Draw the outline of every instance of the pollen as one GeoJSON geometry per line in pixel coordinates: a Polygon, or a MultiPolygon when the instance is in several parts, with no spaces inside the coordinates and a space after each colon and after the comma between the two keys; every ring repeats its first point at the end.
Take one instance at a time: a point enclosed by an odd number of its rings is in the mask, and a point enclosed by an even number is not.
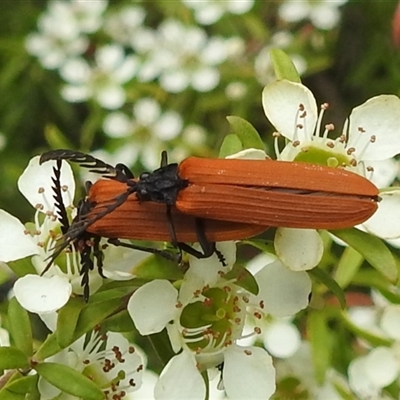
{"type": "Polygon", "coordinates": [[[45,192],[45,189],[43,187],[39,187],[38,189],[38,193],[41,194],[45,192]]]}
{"type": "Polygon", "coordinates": [[[256,311],[257,312],[253,312],[255,313],[253,314],[255,318],[260,319],[262,318],[262,314],[261,313],[256,311]]]}

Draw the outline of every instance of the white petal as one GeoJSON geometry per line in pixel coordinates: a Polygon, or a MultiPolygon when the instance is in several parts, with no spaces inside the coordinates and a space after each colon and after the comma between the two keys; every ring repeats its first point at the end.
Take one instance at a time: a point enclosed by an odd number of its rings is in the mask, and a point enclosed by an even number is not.
{"type": "Polygon", "coordinates": [[[154,391],[155,400],[188,400],[204,400],[206,395],[206,388],[205,383],[201,375],[196,366],[196,361],[194,355],[187,351],[183,351],[182,353],[172,358],[164,368],[156,385],[154,391]]]}
{"type": "Polygon", "coordinates": [[[381,238],[388,239],[395,239],[400,237],[400,190],[394,190],[380,193],[381,200],[378,205],[378,209],[373,216],[363,223],[363,226],[371,233],[381,238]]]}
{"type": "Polygon", "coordinates": [[[80,85],[64,85],[61,90],[61,95],[66,101],[75,103],[82,102],[86,100],[91,97],[93,93],[92,89],[88,86],[80,85]]]}
{"type": "Polygon", "coordinates": [[[393,158],[388,159],[379,161],[368,161],[367,166],[373,168],[373,172],[370,179],[378,188],[382,188],[390,186],[393,182],[399,172],[399,162],[393,158]]]}
{"type": "Polygon", "coordinates": [[[227,3],[228,9],[231,13],[238,14],[242,14],[248,11],[252,8],[254,4],[254,0],[242,0],[240,1],[235,1],[227,3]]]}
{"type": "Polygon", "coordinates": [[[208,6],[198,9],[196,13],[195,12],[195,17],[198,22],[203,25],[209,25],[219,20],[223,14],[223,9],[216,4],[215,4],[210,3],[206,5],[208,6]]]}
{"type": "Polygon", "coordinates": [[[0,328],[0,347],[9,347],[10,345],[10,339],[8,331],[2,328],[0,328]]]}
{"type": "Polygon", "coordinates": [[[125,113],[119,112],[114,112],[108,114],[103,123],[103,129],[107,135],[113,138],[117,138],[126,137],[133,133],[132,125],[131,121],[125,113]]]}
{"type": "Polygon", "coordinates": [[[76,85],[83,84],[87,83],[90,78],[91,72],[91,68],[84,59],[80,58],[74,58],[66,61],[60,69],[60,74],[63,79],[68,83],[76,85]]]}
{"type": "Polygon", "coordinates": [[[131,297],[128,303],[127,309],[138,330],[142,335],[146,335],[159,332],[164,329],[168,322],[174,319],[178,311],[176,307],[178,292],[169,281],[163,280],[155,280],[140,287],[131,297]]]}
{"type": "Polygon", "coordinates": [[[268,158],[269,158],[266,153],[263,150],[251,148],[250,149],[246,149],[232,155],[225,157],[227,159],[241,159],[260,160],[264,160],[268,158]]]}
{"type": "Polygon", "coordinates": [[[263,301],[265,313],[269,313],[277,317],[283,317],[293,315],[299,311],[307,307],[309,294],[311,293],[311,280],[306,272],[293,272],[284,267],[278,259],[277,261],[267,265],[255,275],[259,288],[259,293],[256,297],[256,300],[263,301]]]}
{"type": "Polygon", "coordinates": [[[318,265],[323,255],[323,243],[320,236],[316,230],[306,229],[278,228],[275,235],[274,246],[277,255],[283,264],[293,271],[303,271],[311,269],[318,265]]]}
{"type": "MultiPolygon", "coordinates": [[[[39,155],[30,160],[28,165],[18,180],[18,187],[21,192],[33,207],[35,207],[40,204],[43,205],[42,212],[50,211],[54,211],[54,202],[52,186],[53,186],[51,179],[54,175],[53,168],[56,168],[56,161],[49,161],[39,165],[39,155]]],[[[71,167],[67,162],[63,162],[61,168],[61,186],[66,189],[63,192],[63,201],[66,207],[72,205],[75,191],[75,183],[71,167]]]]}
{"type": "Polygon", "coordinates": [[[155,123],[154,128],[154,135],[159,139],[165,141],[172,140],[180,134],[182,129],[183,123],[181,116],[177,113],[171,111],[163,114],[163,116],[155,123]]]}
{"type": "Polygon", "coordinates": [[[144,126],[149,126],[155,123],[161,116],[162,112],[160,104],[153,99],[149,98],[142,98],[134,105],[133,110],[134,116],[138,124],[144,126]]]}
{"type": "Polygon", "coordinates": [[[25,229],[24,225],[15,217],[1,209],[0,212],[0,261],[5,262],[14,261],[35,254],[39,254],[39,250],[31,236],[24,233],[25,229]]]}
{"type": "Polygon", "coordinates": [[[314,131],[318,115],[318,111],[316,102],[312,93],[308,88],[301,84],[283,80],[271,83],[264,88],[262,96],[262,100],[264,111],[267,117],[279,133],[291,141],[296,140],[302,141],[311,139],[312,135],[314,131]],[[299,106],[304,107],[304,112],[299,112],[299,106]],[[299,114],[305,114],[304,118],[299,118],[299,114]],[[299,124],[303,128],[296,128],[299,124]]]}
{"type": "Polygon", "coordinates": [[[153,394],[156,383],[158,379],[158,375],[154,372],[146,368],[143,373],[143,382],[139,390],[135,391],[135,393],[127,396],[126,399],[133,400],[137,400],[141,399],[146,400],[153,400],[154,398],[153,394]]]}
{"type": "Polygon", "coordinates": [[[275,321],[266,329],[264,334],[263,341],[265,347],[269,353],[276,357],[282,358],[286,358],[290,357],[298,350],[301,343],[301,339],[300,334],[298,330],[294,325],[289,322],[287,322],[283,321],[275,321]]]}
{"type": "Polygon", "coordinates": [[[286,1],[281,4],[278,11],[279,17],[288,22],[297,22],[303,19],[307,18],[311,10],[311,6],[308,2],[304,2],[286,1]]]}
{"type": "Polygon", "coordinates": [[[397,96],[391,95],[381,95],[370,99],[358,107],[354,108],[350,116],[348,147],[354,147],[356,150],[356,156],[363,152],[360,158],[364,160],[383,160],[394,156],[400,153],[400,142],[399,138],[400,130],[400,100],[397,96]],[[372,134],[376,137],[375,143],[369,143],[372,134]],[[363,150],[368,143],[368,147],[364,153],[363,150]],[[360,127],[364,132],[360,134],[360,127]]]}
{"type": "Polygon", "coordinates": [[[40,313],[39,316],[42,321],[51,332],[53,332],[55,331],[57,327],[57,322],[58,314],[55,310],[54,312],[44,313],[45,314],[40,313]]]}
{"type": "Polygon", "coordinates": [[[124,89],[117,84],[111,83],[101,88],[97,93],[96,98],[99,104],[103,107],[107,109],[113,110],[122,107],[125,102],[126,97],[124,89]]]}
{"type": "Polygon", "coordinates": [[[379,347],[374,349],[366,356],[365,363],[365,370],[369,377],[369,379],[375,386],[383,388],[391,383],[395,380],[399,373],[399,365],[396,359],[394,352],[389,348],[383,347],[379,347]]]}
{"type": "Polygon", "coordinates": [[[193,88],[197,91],[202,92],[206,92],[210,91],[215,88],[218,84],[220,80],[220,74],[218,69],[210,67],[202,67],[195,72],[192,76],[191,83],[193,88]]]}
{"type": "Polygon", "coordinates": [[[124,360],[123,364],[118,365],[106,372],[107,377],[111,379],[119,377],[120,381],[119,382],[121,387],[127,388],[129,392],[136,390],[142,385],[142,380],[144,365],[144,361],[142,358],[142,351],[140,348],[136,349],[134,345],[135,351],[128,351],[132,346],[130,342],[121,334],[116,332],[107,332],[107,349],[111,350],[116,346],[123,355],[124,360]],[[135,387],[130,387],[130,383],[131,379],[135,383],[135,387]]]}
{"type": "Polygon", "coordinates": [[[355,392],[358,395],[362,398],[367,398],[376,399],[380,398],[379,394],[381,388],[376,386],[374,382],[370,381],[369,376],[366,371],[366,357],[361,357],[353,360],[350,364],[348,369],[349,381],[349,385],[355,392]]]}
{"type": "Polygon", "coordinates": [[[275,370],[272,363],[272,358],[264,349],[257,347],[241,347],[232,345],[225,351],[224,358],[224,364],[222,373],[225,390],[230,400],[241,400],[245,399],[252,400],[267,400],[275,391],[275,370]]]}
{"type": "Polygon", "coordinates": [[[314,26],[320,29],[330,30],[334,28],[337,24],[340,19],[340,14],[337,9],[326,5],[322,4],[318,5],[312,7],[310,18],[314,26]]]}
{"type": "Polygon", "coordinates": [[[58,310],[66,304],[70,297],[72,289],[70,283],[66,278],[59,276],[54,276],[50,278],[38,276],[39,275],[27,275],[17,280],[14,286],[14,294],[21,306],[32,313],[49,313],[58,310]]]}
{"type": "Polygon", "coordinates": [[[173,93],[177,93],[181,92],[186,89],[190,82],[189,76],[186,71],[180,70],[172,70],[164,72],[160,79],[160,86],[168,92],[173,93]]]}
{"type": "Polygon", "coordinates": [[[372,307],[361,306],[357,307],[351,307],[348,311],[348,315],[351,322],[359,327],[364,330],[375,331],[376,333],[377,327],[377,310],[372,307]]]}
{"type": "MultiPolygon", "coordinates": [[[[226,242],[218,242],[216,245],[217,249],[222,253],[226,265],[223,265],[215,253],[209,258],[202,259],[192,256],[190,256],[189,260],[191,273],[193,273],[202,279],[204,285],[213,286],[220,278],[220,273],[226,273],[230,271],[236,260],[236,244],[232,241],[228,241],[226,242]]],[[[195,245],[195,249],[200,249],[199,245],[195,245]]]]}
{"type": "Polygon", "coordinates": [[[382,315],[381,320],[380,326],[391,338],[396,340],[400,340],[400,307],[396,305],[388,305],[384,310],[382,315]]]}

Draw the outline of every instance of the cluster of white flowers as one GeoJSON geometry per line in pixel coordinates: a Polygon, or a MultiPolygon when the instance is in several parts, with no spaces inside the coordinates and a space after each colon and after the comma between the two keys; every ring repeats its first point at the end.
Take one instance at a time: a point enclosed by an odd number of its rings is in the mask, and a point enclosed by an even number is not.
{"type": "MultiPolygon", "coordinates": [[[[372,291],[373,304],[369,305],[354,307],[349,310],[349,318],[358,329],[361,329],[370,336],[372,342],[375,340],[377,344],[373,347],[365,340],[359,340],[358,345],[364,350],[362,355],[353,359],[348,367],[349,383],[350,387],[360,399],[384,398],[384,388],[395,382],[399,382],[400,376],[400,364],[399,360],[400,340],[400,331],[399,327],[400,315],[400,308],[398,304],[391,303],[376,291],[372,291]]],[[[398,289],[394,286],[392,290],[394,294],[399,295],[398,289]]]]}
{"type": "MultiPolygon", "coordinates": [[[[283,80],[266,86],[263,93],[263,107],[268,118],[277,130],[275,144],[277,158],[286,161],[294,161],[298,160],[321,163],[323,159],[326,165],[334,167],[343,167],[354,171],[371,179],[381,188],[390,185],[398,172],[398,163],[392,158],[400,152],[400,143],[398,139],[400,122],[400,99],[393,95],[383,95],[372,98],[353,110],[349,118],[345,123],[341,135],[334,139],[327,137],[335,128],[332,123],[323,125],[322,118],[328,105],[324,104],[319,113],[315,98],[311,91],[303,85],[283,80]],[[279,150],[279,139],[281,135],[289,141],[283,150],[279,150]]],[[[400,191],[395,188],[380,191],[379,209],[370,219],[363,223],[363,228],[382,239],[398,239],[400,235],[400,191]]],[[[291,241],[302,243],[303,232],[291,232],[291,241]]],[[[315,254],[315,244],[308,249],[315,254]]]]}
{"type": "Polygon", "coordinates": [[[278,11],[280,18],[289,23],[295,23],[304,20],[309,20],[315,27],[326,30],[332,29],[334,27],[339,23],[340,17],[339,8],[348,1],[346,0],[338,0],[332,1],[328,0],[312,1],[314,0],[299,1],[285,0],[280,6],[278,11]]]}
{"type": "MultiPolygon", "coordinates": [[[[244,269],[234,270],[236,249],[234,242],[218,243],[218,248],[224,255],[227,266],[222,266],[217,256],[204,260],[190,258],[190,266],[178,290],[167,280],[155,280],[139,288],[132,296],[128,304],[128,311],[140,333],[147,336],[167,328],[173,349],[177,354],[166,366],[155,387],[155,398],[170,398],[178,395],[196,393],[196,398],[205,398],[206,385],[201,375],[202,371],[211,370],[221,365],[223,387],[230,398],[243,398],[251,391],[257,399],[272,395],[275,389],[275,374],[271,357],[265,350],[249,345],[238,345],[240,341],[262,334],[265,325],[264,318],[269,315],[279,318],[290,316],[306,307],[311,289],[311,281],[306,273],[289,271],[279,261],[272,259],[253,276],[244,269]],[[253,330],[249,333],[244,333],[245,326],[249,326],[250,321],[253,330]],[[239,382],[236,378],[238,373],[244,378],[239,382]]],[[[15,217],[1,210],[0,246],[5,249],[1,254],[2,261],[7,262],[30,256],[38,274],[42,272],[54,245],[59,224],[55,216],[57,211],[52,202],[51,176],[55,162],[50,162],[40,166],[36,156],[21,176],[18,187],[36,209],[35,230],[29,233],[15,217]]],[[[56,328],[57,311],[67,303],[72,292],[81,294],[77,253],[72,252],[56,260],[45,276],[30,274],[18,279],[14,287],[14,294],[22,306],[31,312],[38,313],[52,332],[56,328]],[[66,264],[67,272],[63,271],[62,263],[66,264]]],[[[93,335],[93,343],[83,343],[81,339],[65,350],[47,360],[66,364],[82,372],[90,363],[90,368],[104,368],[104,361],[112,356],[109,350],[103,348],[98,337],[93,335]]],[[[128,279],[132,277],[132,266],[140,260],[134,251],[128,261],[119,249],[111,248],[106,254],[104,273],[111,279],[128,279]]],[[[71,205],[75,187],[70,167],[65,163],[62,168],[60,182],[64,191],[65,203],[71,205]]],[[[125,350],[133,359],[134,368],[124,364],[124,370],[127,374],[126,380],[133,378],[126,370],[136,374],[142,370],[135,364],[142,364],[141,358],[125,350]]],[[[110,335],[107,343],[114,349],[117,341],[119,349],[128,348],[125,339],[110,335]]],[[[40,382],[40,392],[53,394],[60,391],[45,381],[40,382]]],[[[91,292],[95,292],[101,283],[100,277],[94,272],[90,277],[91,292]]],[[[133,387],[119,380],[118,390],[139,389],[137,376],[133,387]]],[[[274,350],[273,328],[265,342],[274,350]]],[[[264,153],[255,150],[255,157],[265,157],[264,153]]],[[[246,151],[245,156],[254,158],[251,151],[246,151]]]]}
{"type": "MultiPolygon", "coordinates": [[[[166,329],[175,355],[168,362],[154,386],[155,398],[187,397],[204,399],[208,388],[202,374],[208,374],[210,381],[220,374],[220,385],[230,399],[242,399],[251,393],[255,399],[267,398],[275,392],[275,371],[271,355],[282,360],[298,357],[304,346],[299,331],[291,322],[291,317],[307,306],[311,289],[311,280],[306,272],[319,264],[323,254],[323,243],[319,233],[313,230],[277,228],[274,241],[275,255],[261,258],[246,269],[236,265],[236,248],[233,242],[217,243],[218,248],[227,262],[224,267],[216,256],[206,259],[190,257],[189,268],[180,283],[173,285],[169,280],[155,279],[136,290],[127,303],[127,311],[142,336],[158,333],[166,329]],[[264,349],[254,345],[256,341],[263,343],[264,349]]],[[[400,100],[395,96],[387,95],[375,97],[353,110],[341,136],[334,140],[327,137],[334,127],[328,123],[320,136],[323,115],[327,104],[319,114],[313,94],[303,85],[283,80],[270,84],[264,89],[263,104],[266,115],[278,130],[275,146],[279,160],[293,161],[309,157],[310,162],[324,159],[327,165],[345,167],[376,180],[381,185],[388,185],[397,173],[397,163],[384,163],[384,170],[390,174],[379,174],[379,163],[372,168],[372,162],[390,159],[400,152],[399,142],[395,140],[400,122],[400,100]],[[279,135],[289,140],[283,150],[279,150],[279,135]],[[371,115],[378,111],[379,118],[371,115]]],[[[55,329],[58,310],[66,304],[72,293],[83,294],[80,285],[79,258],[77,252],[62,254],[44,276],[38,276],[44,271],[60,230],[53,198],[52,179],[54,161],[39,165],[39,158],[34,157],[18,181],[19,189],[36,210],[33,227],[28,230],[13,216],[0,209],[0,232],[1,262],[8,262],[31,256],[37,274],[29,274],[17,280],[13,291],[20,304],[29,311],[39,314],[51,331],[55,329]]],[[[376,394],[399,375],[400,368],[394,358],[394,347],[373,349],[370,354],[354,361],[349,367],[350,385],[357,393],[369,388],[360,385],[360,378],[369,373],[364,364],[383,359],[386,366],[391,365],[390,375],[370,385],[376,394]]],[[[399,237],[398,208],[398,191],[382,192],[379,210],[363,227],[384,239],[399,237]]],[[[105,251],[104,275],[113,280],[125,280],[133,277],[134,267],[144,258],[133,251],[109,247],[105,251]]],[[[162,116],[156,103],[145,98],[141,111],[136,109],[137,117],[133,122],[122,114],[114,113],[110,118],[119,121],[117,129],[112,122],[108,122],[115,135],[125,135],[129,129],[145,129],[152,124],[155,131],[162,116]]],[[[77,342],[54,359],[68,364],[74,351],[75,368],[83,371],[84,360],[100,360],[100,367],[111,355],[94,334],[92,344],[77,342]]],[[[70,166],[63,163],[60,180],[65,205],[74,212],[72,204],[75,186],[70,166]]],[[[393,316],[381,319],[381,327],[390,339],[396,340],[397,306],[388,305],[384,314],[393,316]]],[[[118,388],[137,390],[140,385],[143,357],[135,355],[125,371],[141,375],[134,378],[135,386],[120,380],[118,388]]],[[[268,156],[261,150],[248,149],[230,157],[264,159],[268,156]]],[[[96,272],[90,272],[90,287],[92,294],[100,288],[102,280],[96,272]]],[[[111,341],[120,343],[118,353],[129,354],[127,341],[114,335],[111,341]]],[[[322,388],[317,388],[314,382],[310,390],[320,394],[334,391],[330,381],[322,388]]],[[[43,382],[40,390],[53,392],[54,388],[43,382]]],[[[166,133],[160,128],[160,136],[178,132],[166,133]]]]}

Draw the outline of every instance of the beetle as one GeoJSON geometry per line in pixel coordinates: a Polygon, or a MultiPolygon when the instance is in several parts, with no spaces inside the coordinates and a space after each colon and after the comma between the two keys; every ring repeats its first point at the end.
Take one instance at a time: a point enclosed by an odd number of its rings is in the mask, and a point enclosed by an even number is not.
{"type": "Polygon", "coordinates": [[[82,279],[81,284],[84,289],[84,298],[87,302],[89,298],[89,272],[94,269],[94,262],[96,262],[99,274],[104,278],[103,270],[103,255],[100,245],[101,238],[106,238],[110,244],[144,251],[160,255],[168,259],[176,261],[177,257],[169,252],[155,248],[142,246],[135,244],[123,242],[119,239],[162,241],[171,242],[179,250],[178,259],[181,255],[182,250],[199,258],[206,258],[215,253],[223,265],[225,265],[224,257],[215,246],[215,242],[219,241],[238,240],[255,236],[269,228],[264,226],[241,223],[196,218],[182,213],[175,209],[170,213],[174,229],[172,233],[164,205],[159,203],[153,202],[140,203],[136,197],[131,196],[124,200],[119,206],[115,208],[115,201],[121,198],[126,192],[126,184],[115,180],[100,179],[93,184],[86,182],[87,196],[79,202],[77,215],[70,225],[62,199],[60,177],[61,160],[57,160],[57,166],[54,170],[53,185],[55,205],[60,222],[63,238],[58,246],[54,250],[49,262],[43,273],[45,273],[61,252],[68,247],[73,246],[77,249],[80,257],[82,279]],[[196,250],[185,242],[200,242],[203,252],[196,250]]]}
{"type": "Polygon", "coordinates": [[[335,168],[309,163],[267,160],[214,159],[190,157],[177,164],[168,164],[166,152],[162,153],[161,167],[152,172],[144,172],[135,180],[127,168],[120,164],[115,167],[84,153],[67,150],[54,150],[42,155],[41,162],[52,159],[76,162],[85,167],[106,177],[126,184],[126,191],[115,200],[114,207],[120,207],[133,193],[140,202],[151,201],[165,204],[169,222],[172,209],[176,209],[183,213],[201,218],[277,227],[325,229],[340,229],[352,227],[363,222],[376,212],[379,192],[376,186],[366,178],[341,168],[335,168]]]}

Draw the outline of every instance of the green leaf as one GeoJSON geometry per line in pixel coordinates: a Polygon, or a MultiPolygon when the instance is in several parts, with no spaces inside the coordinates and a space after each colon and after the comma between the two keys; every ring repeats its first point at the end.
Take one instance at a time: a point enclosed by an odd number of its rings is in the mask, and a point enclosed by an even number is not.
{"type": "Polygon", "coordinates": [[[342,289],[334,279],[325,271],[317,267],[316,267],[311,270],[307,272],[317,280],[322,283],[336,296],[339,301],[340,305],[342,309],[346,308],[346,300],[345,295],[342,289]]]}
{"type": "Polygon", "coordinates": [[[248,270],[241,266],[235,264],[231,271],[226,274],[224,278],[228,280],[233,279],[237,280],[236,284],[241,287],[245,289],[256,296],[259,292],[259,288],[255,278],[248,270]]]}
{"type": "Polygon", "coordinates": [[[272,49],[269,54],[271,58],[277,80],[285,79],[297,83],[301,83],[300,77],[291,59],[285,52],[280,49],[272,49]]]}
{"type": "Polygon", "coordinates": [[[26,394],[32,391],[36,385],[37,383],[37,375],[30,375],[28,376],[20,376],[19,378],[13,379],[8,383],[7,383],[6,387],[8,391],[13,393],[14,394],[26,394]]]}
{"type": "Polygon", "coordinates": [[[342,323],[344,323],[355,335],[358,339],[363,339],[369,342],[373,347],[386,346],[391,346],[393,341],[384,337],[371,333],[370,331],[364,330],[357,325],[353,323],[353,321],[348,316],[347,312],[343,312],[340,314],[342,318],[342,323]]]}
{"type": "Polygon", "coordinates": [[[8,307],[9,327],[10,333],[16,347],[22,351],[26,356],[30,357],[33,353],[32,338],[32,333],[30,321],[28,312],[20,305],[14,296],[10,301],[8,307]]]}
{"type": "Polygon", "coordinates": [[[63,364],[51,363],[41,363],[34,367],[38,374],[48,381],[50,383],[65,393],[87,400],[103,400],[105,397],[101,389],[91,380],[79,372],[63,364]]]}
{"type": "Polygon", "coordinates": [[[123,305],[122,299],[120,298],[118,299],[108,300],[100,303],[90,304],[85,307],[80,314],[76,328],[74,340],[85,334],[94,328],[123,305]]]}
{"type": "Polygon", "coordinates": [[[7,264],[14,273],[16,275],[19,277],[22,277],[28,274],[35,274],[37,273],[31,261],[31,256],[19,260],[8,262],[7,264]]]}
{"type": "Polygon", "coordinates": [[[55,354],[59,353],[62,349],[59,344],[57,340],[57,334],[55,333],[51,333],[53,334],[48,335],[46,339],[35,354],[35,360],[40,361],[52,356],[55,354]]]}
{"type": "Polygon", "coordinates": [[[78,319],[81,311],[85,304],[81,298],[74,298],[72,297],[64,307],[59,311],[58,315],[57,324],[57,328],[56,333],[58,342],[63,349],[73,342],[74,338],[74,334],[78,319]]]}
{"type": "Polygon", "coordinates": [[[364,257],[358,252],[351,247],[346,247],[338,263],[334,278],[341,288],[345,288],[351,283],[355,275],[356,275],[364,260],[364,257]]]}
{"type": "Polygon", "coordinates": [[[243,146],[241,141],[237,135],[235,134],[228,134],[224,139],[220,149],[219,156],[219,158],[224,158],[228,156],[236,153],[243,150],[243,146]]]}
{"type": "Polygon", "coordinates": [[[110,317],[106,319],[101,327],[107,331],[118,332],[132,332],[135,328],[132,319],[129,314],[127,310],[123,310],[117,314],[110,317]]]}
{"type": "Polygon", "coordinates": [[[371,265],[373,267],[393,283],[396,283],[398,278],[398,269],[395,260],[387,246],[383,242],[381,239],[361,231],[355,228],[350,229],[336,230],[331,231],[331,233],[348,244],[361,254],[371,265]]]}
{"type": "Polygon", "coordinates": [[[266,150],[263,142],[261,139],[259,134],[252,124],[246,120],[236,116],[228,116],[227,119],[235,135],[237,135],[241,142],[244,149],[253,148],[262,150],[266,150]]]}
{"type": "Polygon", "coordinates": [[[29,367],[30,363],[29,362],[29,358],[19,349],[15,347],[9,347],[3,346],[5,347],[0,347],[0,370],[11,369],[21,368],[25,368],[29,367]]]}
{"type": "Polygon", "coordinates": [[[48,125],[45,130],[44,134],[47,142],[52,149],[69,149],[74,147],[73,145],[65,135],[54,125],[48,125]]]}
{"type": "Polygon", "coordinates": [[[17,394],[10,391],[6,388],[2,388],[4,389],[0,390],[0,400],[26,400],[25,394],[17,394]]]}
{"type": "Polygon", "coordinates": [[[315,311],[309,315],[307,322],[308,323],[307,330],[312,350],[312,357],[315,370],[316,378],[319,383],[323,383],[325,378],[325,374],[331,363],[332,349],[333,342],[326,314],[322,311],[315,311]]]}
{"type": "Polygon", "coordinates": [[[165,328],[161,332],[154,334],[146,336],[150,342],[155,351],[157,356],[160,361],[163,368],[168,362],[175,354],[172,349],[170,340],[165,328]]]}
{"type": "MultiPolygon", "coordinates": [[[[132,293],[135,288],[140,286],[136,283],[140,281],[137,279],[133,279],[126,281],[113,281],[105,284],[101,287],[101,291],[97,292],[91,296],[89,301],[89,305],[110,300],[119,298],[120,299],[132,293]]],[[[148,280],[145,281],[147,284],[148,280]]]]}
{"type": "Polygon", "coordinates": [[[274,242],[270,240],[258,239],[249,239],[242,241],[243,244],[247,244],[252,246],[266,253],[272,254],[275,255],[275,253],[274,242]]]}
{"type": "Polygon", "coordinates": [[[132,272],[136,277],[149,280],[158,279],[177,280],[183,278],[183,271],[176,262],[168,260],[163,257],[155,255],[146,258],[134,268],[132,272]]]}

